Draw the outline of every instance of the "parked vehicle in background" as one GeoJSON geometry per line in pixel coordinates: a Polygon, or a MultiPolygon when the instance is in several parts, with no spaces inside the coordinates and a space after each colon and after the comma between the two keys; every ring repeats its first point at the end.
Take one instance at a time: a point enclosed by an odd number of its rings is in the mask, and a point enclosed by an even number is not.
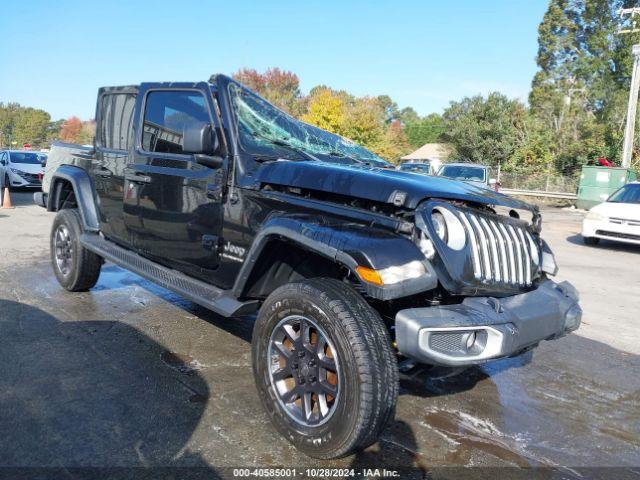
{"type": "Polygon", "coordinates": [[[52,269],[61,286],[70,291],[84,291],[96,285],[104,259],[120,265],[228,318],[258,311],[252,338],[252,366],[258,394],[275,427],[301,451],[318,458],[340,457],[373,444],[394,414],[399,387],[397,359],[458,368],[520,354],[577,329],[582,318],[576,290],[568,283],[552,281],[557,269],[553,254],[541,237],[541,217],[537,208],[513,198],[464,183],[388,169],[386,162],[357,144],[293,118],[229,77],[218,75],[200,83],[146,83],[139,86],[102,88],[98,94],[96,147],[56,144],[49,155],[43,191],[34,195],[36,202],[56,212],[50,237],[52,269]]]}
{"type": "Polygon", "coordinates": [[[396,168],[401,171],[421,174],[426,175],[431,175],[435,173],[432,164],[429,162],[404,162],[396,168]]]}
{"type": "Polygon", "coordinates": [[[0,174],[2,177],[2,184],[10,188],[15,187],[19,187],[40,188],[44,172],[44,167],[43,165],[46,161],[46,155],[40,152],[11,150],[0,151],[0,174]]]}
{"type": "Polygon", "coordinates": [[[611,195],[606,201],[591,208],[583,220],[582,229],[582,235],[585,245],[596,245],[602,239],[634,244],[640,244],[640,182],[632,182],[625,185],[611,195]]]}
{"type": "Polygon", "coordinates": [[[452,179],[480,185],[491,188],[497,191],[499,186],[497,180],[491,176],[491,168],[488,166],[480,164],[468,163],[449,163],[442,166],[437,174],[440,176],[452,179]]]}

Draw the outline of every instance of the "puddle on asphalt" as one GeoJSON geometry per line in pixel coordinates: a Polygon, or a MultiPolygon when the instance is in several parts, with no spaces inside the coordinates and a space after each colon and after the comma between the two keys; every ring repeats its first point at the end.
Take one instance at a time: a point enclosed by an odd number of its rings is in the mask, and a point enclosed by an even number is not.
{"type": "Polygon", "coordinates": [[[441,436],[445,437],[452,448],[446,456],[447,462],[462,465],[468,465],[471,460],[472,453],[478,450],[519,467],[527,467],[539,465],[538,462],[516,451],[506,443],[499,439],[501,434],[491,423],[460,412],[437,410],[426,414],[425,421],[428,426],[438,432],[441,436]]]}
{"type": "MultiPolygon", "coordinates": [[[[181,296],[133,273],[114,265],[110,265],[102,268],[98,283],[91,291],[116,290],[126,288],[139,288],[150,293],[154,296],[162,299],[166,301],[182,307],[191,312],[195,304],[181,296]]],[[[148,300],[139,295],[131,297],[135,302],[144,306],[148,304],[148,300]]]]}
{"type": "Polygon", "coordinates": [[[183,374],[187,375],[191,375],[195,372],[202,369],[204,366],[195,359],[187,355],[183,355],[168,351],[166,351],[161,354],[161,359],[165,364],[183,374]]]}

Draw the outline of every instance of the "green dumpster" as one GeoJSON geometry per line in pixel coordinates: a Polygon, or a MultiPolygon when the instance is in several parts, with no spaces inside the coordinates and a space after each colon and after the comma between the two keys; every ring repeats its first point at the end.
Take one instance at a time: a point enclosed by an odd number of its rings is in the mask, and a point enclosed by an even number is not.
{"type": "Polygon", "coordinates": [[[577,208],[588,209],[604,201],[614,192],[628,182],[636,180],[636,173],[632,169],[616,167],[588,166],[583,165],[577,195],[577,208]]]}

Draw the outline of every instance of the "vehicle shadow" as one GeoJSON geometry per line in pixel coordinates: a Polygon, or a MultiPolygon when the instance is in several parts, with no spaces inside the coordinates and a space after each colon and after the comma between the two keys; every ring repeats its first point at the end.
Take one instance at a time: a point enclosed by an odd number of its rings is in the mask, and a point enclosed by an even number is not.
{"type": "Polygon", "coordinates": [[[601,239],[597,245],[586,245],[583,240],[582,236],[578,234],[574,234],[566,238],[567,242],[572,244],[590,248],[595,249],[602,248],[606,248],[607,250],[611,250],[629,253],[640,253],[640,245],[635,245],[601,239]]]}
{"type": "MultiPolygon", "coordinates": [[[[62,322],[42,310],[19,302],[0,300],[0,430],[4,433],[0,440],[0,464],[5,468],[90,468],[83,474],[98,477],[104,468],[118,468],[118,478],[163,477],[174,467],[181,471],[180,478],[219,478],[218,474],[196,453],[189,452],[187,443],[202,417],[209,391],[206,381],[195,371],[185,375],[173,369],[161,360],[163,347],[137,329],[120,322],[96,320],[92,321],[62,322]]],[[[68,471],[58,478],[69,478],[68,471]]]]}
{"type": "Polygon", "coordinates": [[[533,357],[533,352],[529,351],[516,357],[496,360],[483,365],[474,366],[460,370],[435,368],[423,365],[418,365],[408,372],[400,374],[400,395],[411,395],[423,398],[428,398],[452,395],[471,390],[480,382],[488,379],[492,376],[507,370],[519,368],[529,364],[533,357]]]}

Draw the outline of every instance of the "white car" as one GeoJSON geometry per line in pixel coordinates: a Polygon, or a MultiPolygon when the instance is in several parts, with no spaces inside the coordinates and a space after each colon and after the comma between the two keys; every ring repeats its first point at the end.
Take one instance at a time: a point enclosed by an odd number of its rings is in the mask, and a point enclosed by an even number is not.
{"type": "Polygon", "coordinates": [[[625,185],[610,196],[606,201],[591,208],[583,221],[582,234],[585,244],[593,245],[598,243],[600,239],[604,239],[640,245],[640,182],[632,182],[625,185]]]}
{"type": "Polygon", "coordinates": [[[27,187],[40,188],[44,171],[44,162],[46,162],[46,155],[41,152],[18,150],[5,150],[0,152],[0,185],[10,187],[27,187]]]}

